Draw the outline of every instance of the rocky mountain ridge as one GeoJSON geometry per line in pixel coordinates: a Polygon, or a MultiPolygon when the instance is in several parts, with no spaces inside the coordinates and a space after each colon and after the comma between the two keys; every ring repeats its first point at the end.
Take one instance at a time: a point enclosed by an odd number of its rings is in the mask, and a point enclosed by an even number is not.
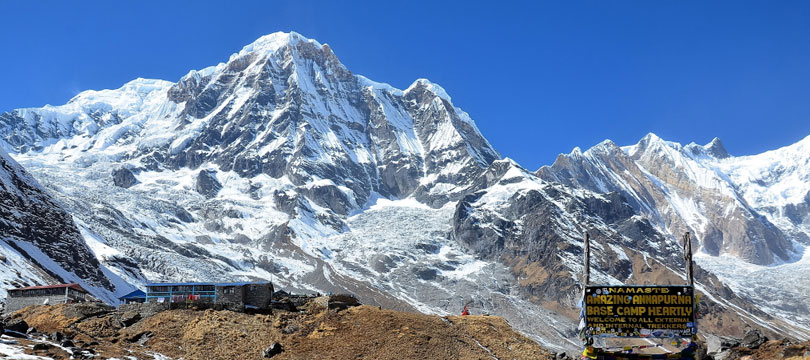
{"type": "MultiPolygon", "coordinates": [[[[5,295],[6,289],[46,283],[59,283],[76,282],[89,289],[93,289],[100,298],[110,301],[114,299],[111,295],[122,282],[101,265],[93,252],[86,244],[82,234],[69,213],[64,210],[34,178],[4,151],[0,148],[0,235],[0,265],[3,269],[1,278],[3,286],[1,292],[5,295]]],[[[133,288],[130,286],[123,286],[122,291],[133,288]]]]}

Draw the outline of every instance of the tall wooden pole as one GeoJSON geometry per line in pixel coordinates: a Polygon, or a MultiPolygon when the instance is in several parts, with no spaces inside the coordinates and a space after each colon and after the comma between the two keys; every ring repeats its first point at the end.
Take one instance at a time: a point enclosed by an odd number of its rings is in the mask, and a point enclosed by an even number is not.
{"type": "Polygon", "coordinates": [[[694,271],[692,257],[692,248],[690,234],[689,232],[686,232],[683,239],[684,241],[684,257],[686,264],[686,273],[687,281],[689,286],[694,286],[694,271]]]}
{"type": "MultiPolygon", "coordinates": [[[[586,288],[590,283],[590,237],[588,232],[586,230],[584,238],[584,269],[583,288],[583,292],[582,305],[584,308],[585,304],[586,288]]],[[[588,347],[592,346],[593,342],[593,338],[586,335],[585,342],[585,346],[588,347]]],[[[584,328],[583,331],[587,331],[584,328]]],[[[583,311],[585,310],[583,307],[583,311]]]]}
{"type": "Polygon", "coordinates": [[[588,232],[585,232],[584,243],[584,270],[583,289],[584,292],[584,287],[588,286],[590,282],[590,246],[589,242],[590,238],[588,232]]]}
{"type": "Polygon", "coordinates": [[[697,323],[698,319],[697,314],[698,304],[695,303],[696,297],[694,285],[694,271],[692,257],[692,250],[691,237],[689,232],[684,233],[684,255],[686,263],[686,273],[688,284],[692,290],[692,295],[693,303],[692,308],[694,316],[694,324],[693,333],[692,337],[693,341],[697,339],[696,328],[697,330],[697,323]]]}

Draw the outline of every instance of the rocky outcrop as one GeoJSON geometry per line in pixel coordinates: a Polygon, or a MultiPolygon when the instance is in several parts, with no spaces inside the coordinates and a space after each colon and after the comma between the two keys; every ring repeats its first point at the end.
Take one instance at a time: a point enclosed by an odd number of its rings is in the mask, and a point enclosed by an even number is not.
{"type": "Polygon", "coordinates": [[[64,211],[26,170],[0,149],[0,240],[53,279],[63,283],[72,280],[61,277],[66,273],[72,273],[90,284],[112,290],[113,286],[101,270],[101,266],[92,252],[85,243],[70,214],[64,211]],[[53,261],[54,266],[48,266],[47,261],[53,261]],[[41,258],[39,253],[48,258],[41,258]]]}
{"type": "Polygon", "coordinates": [[[587,231],[600,245],[599,255],[594,255],[598,267],[608,276],[623,282],[630,280],[634,266],[625,252],[642,252],[678,267],[683,265],[677,254],[677,246],[653,228],[647,219],[636,215],[623,196],[614,192],[603,196],[585,193],[577,196],[563,186],[538,179],[516,165],[508,162],[496,162],[475,182],[487,186],[463,198],[457,205],[453,220],[453,237],[481,256],[510,264],[519,279],[531,273],[535,277],[530,283],[527,279],[525,289],[532,297],[543,301],[560,302],[565,306],[574,306],[580,290],[569,262],[578,262],[582,252],[581,242],[583,234],[587,231]]]}
{"type": "Polygon", "coordinates": [[[216,177],[216,172],[207,170],[201,170],[198,174],[196,178],[195,185],[195,190],[202,195],[209,199],[215,197],[222,188],[222,186],[219,182],[216,177]]]}
{"type": "Polygon", "coordinates": [[[120,187],[124,188],[128,188],[134,185],[138,182],[135,176],[131,170],[127,168],[118,168],[112,172],[112,176],[114,185],[120,187]]]}

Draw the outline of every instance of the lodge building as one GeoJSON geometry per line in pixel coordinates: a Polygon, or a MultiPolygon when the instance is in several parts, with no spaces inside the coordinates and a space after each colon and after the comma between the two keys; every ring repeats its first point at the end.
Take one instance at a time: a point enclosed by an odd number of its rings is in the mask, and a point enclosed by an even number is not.
{"type": "Polygon", "coordinates": [[[220,304],[230,308],[241,309],[268,309],[271,305],[271,300],[274,289],[272,282],[241,282],[223,283],[201,282],[187,282],[183,283],[151,283],[146,285],[146,291],[143,298],[145,303],[199,303],[220,304]]]}
{"type": "Polygon", "coordinates": [[[86,302],[92,298],[86,290],[82,288],[79,284],[72,283],[70,284],[62,284],[24,287],[8,290],[7,303],[5,309],[5,313],[11,313],[32,305],[55,304],[86,302]]]}

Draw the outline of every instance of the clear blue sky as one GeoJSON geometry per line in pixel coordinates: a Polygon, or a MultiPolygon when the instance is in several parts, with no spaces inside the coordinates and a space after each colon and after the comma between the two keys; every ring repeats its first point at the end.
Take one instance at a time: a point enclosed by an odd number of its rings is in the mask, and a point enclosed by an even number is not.
{"type": "Polygon", "coordinates": [[[585,149],[609,137],[621,145],[634,143],[649,131],[671,141],[705,143],[719,136],[733,155],[751,154],[789,144],[810,134],[810,1],[567,1],[497,2],[377,1],[345,3],[341,1],[176,2],[143,0],[135,2],[90,2],[46,1],[36,5],[20,1],[0,1],[0,111],[47,104],[61,104],[83,89],[116,88],[137,76],[175,81],[190,70],[216,64],[265,33],[292,30],[331,45],[342,62],[353,72],[403,88],[421,76],[443,85],[457,105],[467,110],[496,149],[530,169],[552,162],[557,154],[579,146],[585,149]]]}

